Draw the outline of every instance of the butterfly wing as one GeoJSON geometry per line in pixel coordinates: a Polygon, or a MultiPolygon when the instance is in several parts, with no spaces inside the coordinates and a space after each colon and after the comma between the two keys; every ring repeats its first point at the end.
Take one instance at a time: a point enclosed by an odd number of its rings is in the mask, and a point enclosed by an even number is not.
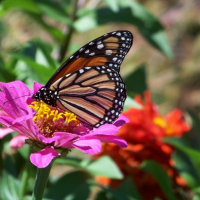
{"type": "Polygon", "coordinates": [[[113,123],[118,117],[122,111],[124,102],[126,98],[126,92],[125,85],[119,73],[111,67],[103,66],[96,66],[92,67],[86,67],[71,73],[58,80],[51,85],[50,89],[54,91],[58,91],[58,98],[56,102],[57,105],[60,109],[69,111],[75,114],[78,118],[81,121],[90,127],[97,127],[103,124],[108,123],[113,123]]]}
{"type": "Polygon", "coordinates": [[[133,36],[132,36],[131,32],[124,30],[118,30],[120,31],[116,31],[108,33],[88,43],[81,48],[68,59],[55,73],[50,79],[46,85],[47,88],[49,88],[51,84],[55,82],[62,77],[68,74],[78,70],[87,66],[96,66],[100,65],[101,66],[105,65],[113,69],[118,72],[119,72],[120,66],[125,56],[131,48],[133,40],[133,36]]]}

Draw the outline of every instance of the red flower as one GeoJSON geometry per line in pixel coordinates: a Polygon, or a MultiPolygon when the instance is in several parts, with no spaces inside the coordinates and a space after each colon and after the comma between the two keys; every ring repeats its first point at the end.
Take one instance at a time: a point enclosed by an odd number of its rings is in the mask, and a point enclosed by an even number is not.
{"type": "MultiPolygon", "coordinates": [[[[152,103],[149,92],[145,92],[145,102],[143,102],[141,96],[136,96],[135,100],[144,107],[141,109],[131,108],[122,114],[129,119],[129,123],[125,124],[120,130],[118,136],[127,141],[128,147],[123,149],[111,144],[103,144],[101,153],[93,157],[96,159],[103,155],[109,155],[117,164],[123,173],[125,178],[131,176],[133,181],[137,188],[143,199],[153,200],[156,196],[165,199],[164,195],[161,190],[155,179],[150,175],[139,169],[139,165],[145,160],[149,159],[157,161],[166,171],[173,181],[175,187],[182,186],[180,187],[186,186],[186,183],[178,174],[174,167],[174,163],[171,157],[173,149],[170,145],[164,143],[160,139],[167,137],[181,137],[185,132],[189,131],[190,127],[182,118],[182,112],[178,108],[165,116],[161,116],[158,111],[158,107],[152,103]]],[[[107,178],[97,177],[97,180],[104,185],[109,185],[114,188],[118,186],[123,180],[114,180],[107,178]]]]}

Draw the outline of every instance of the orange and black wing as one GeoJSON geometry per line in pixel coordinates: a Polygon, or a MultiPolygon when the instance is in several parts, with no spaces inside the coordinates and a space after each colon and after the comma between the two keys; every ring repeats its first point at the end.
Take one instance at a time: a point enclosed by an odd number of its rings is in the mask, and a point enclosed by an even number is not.
{"type": "Polygon", "coordinates": [[[119,116],[123,109],[123,105],[126,98],[126,92],[125,85],[123,81],[118,72],[111,67],[103,66],[96,66],[94,67],[85,67],[69,74],[58,80],[51,85],[50,89],[58,91],[58,97],[56,103],[60,109],[69,111],[73,113],[77,116],[79,120],[90,127],[97,127],[103,124],[108,123],[113,123],[119,116]]]}
{"type": "Polygon", "coordinates": [[[88,43],[81,48],[68,59],[55,73],[50,79],[46,85],[47,89],[48,87],[59,79],[70,73],[71,73],[87,66],[101,66],[105,65],[111,68],[117,72],[119,72],[120,66],[124,58],[130,49],[132,45],[133,39],[132,33],[126,30],[118,30],[120,31],[116,31],[108,33],[88,43]]]}

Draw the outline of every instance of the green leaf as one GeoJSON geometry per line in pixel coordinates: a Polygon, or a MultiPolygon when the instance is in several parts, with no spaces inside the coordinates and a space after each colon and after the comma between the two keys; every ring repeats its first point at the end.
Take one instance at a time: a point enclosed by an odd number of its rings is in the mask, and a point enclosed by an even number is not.
{"type": "Polygon", "coordinates": [[[54,1],[48,0],[49,1],[43,0],[38,0],[37,3],[38,6],[43,13],[54,20],[58,21],[59,22],[65,23],[69,25],[71,22],[70,18],[69,17],[68,13],[66,13],[64,6],[62,2],[58,2],[60,3],[54,1]]]}
{"type": "Polygon", "coordinates": [[[8,82],[14,80],[15,75],[14,77],[13,73],[12,75],[8,69],[6,69],[6,66],[2,58],[0,56],[0,81],[3,82],[8,82]]]}
{"type": "Polygon", "coordinates": [[[31,59],[27,57],[22,54],[16,54],[18,53],[12,54],[8,53],[13,56],[11,57],[20,60],[16,63],[15,68],[15,72],[18,80],[20,80],[24,81],[27,85],[32,86],[32,82],[35,81],[42,83],[46,83],[49,79],[53,73],[54,71],[53,69],[49,68],[46,66],[41,65],[37,63],[31,59]],[[49,76],[46,76],[47,75],[49,76]]]}
{"type": "Polygon", "coordinates": [[[172,190],[172,182],[171,180],[164,169],[157,163],[155,161],[149,160],[147,160],[141,164],[140,167],[143,170],[147,172],[153,176],[157,181],[163,192],[166,196],[168,199],[173,200],[177,200],[177,199],[172,190]]]}
{"type": "Polygon", "coordinates": [[[15,72],[16,78],[25,82],[28,86],[32,87],[32,82],[35,81],[42,83],[46,83],[57,68],[56,66],[57,64],[54,59],[50,56],[51,50],[51,48],[39,41],[34,41],[26,44],[26,46],[18,53],[6,53],[11,56],[10,63],[12,59],[16,61],[12,63],[14,64],[9,65],[10,70],[12,69],[13,72],[15,72]]]}
{"type": "Polygon", "coordinates": [[[58,64],[55,59],[51,56],[51,54],[53,50],[51,46],[46,43],[43,42],[39,40],[36,40],[32,42],[32,46],[33,45],[36,47],[37,51],[35,53],[35,61],[39,64],[46,66],[51,66],[49,67],[56,70],[58,65],[58,64]]]}
{"type": "Polygon", "coordinates": [[[58,29],[45,23],[43,20],[42,16],[40,14],[29,12],[27,11],[26,13],[36,22],[48,33],[52,35],[50,36],[54,36],[52,37],[57,40],[62,40],[64,38],[64,34],[58,29]]]}
{"type": "Polygon", "coordinates": [[[18,200],[18,194],[20,187],[20,183],[18,179],[17,178],[16,171],[14,167],[14,163],[12,161],[10,156],[6,155],[6,157],[3,169],[0,183],[1,187],[0,188],[0,194],[3,200],[18,200]]]}
{"type": "Polygon", "coordinates": [[[99,160],[94,161],[87,166],[86,165],[86,170],[87,170],[94,175],[98,175],[107,177],[117,179],[122,179],[123,177],[123,175],[118,167],[115,163],[110,157],[106,156],[103,156],[98,159],[99,160]]]}
{"type": "MultiPolygon", "coordinates": [[[[28,197],[28,196],[25,197],[21,200],[33,200],[32,196],[28,197]]],[[[42,200],[52,200],[52,198],[42,198],[42,200]]]]}
{"type": "Polygon", "coordinates": [[[118,190],[118,188],[115,190],[111,189],[107,187],[102,186],[97,184],[96,186],[100,187],[103,191],[104,192],[101,192],[97,195],[96,200],[102,200],[100,199],[111,200],[135,200],[137,199],[129,195],[130,193],[129,194],[123,193],[118,190]]]}
{"type": "Polygon", "coordinates": [[[138,192],[133,184],[132,180],[130,179],[132,178],[127,178],[117,189],[117,191],[122,192],[120,193],[125,194],[128,200],[141,200],[141,198],[138,192]]]}
{"type": "Polygon", "coordinates": [[[26,160],[27,159],[29,159],[30,149],[28,145],[23,145],[23,147],[19,148],[18,151],[22,157],[26,160]]]}
{"type": "Polygon", "coordinates": [[[110,200],[110,199],[106,192],[104,191],[100,191],[96,196],[95,200],[110,200]]]}
{"type": "Polygon", "coordinates": [[[193,149],[187,147],[182,144],[179,138],[164,138],[163,140],[164,142],[169,144],[175,147],[183,152],[196,162],[199,166],[200,168],[200,152],[193,149]]]}
{"type": "Polygon", "coordinates": [[[190,145],[193,149],[194,148],[198,150],[200,150],[200,121],[199,117],[193,112],[194,111],[188,110],[188,112],[191,118],[192,122],[192,127],[190,133],[190,134],[185,135],[188,137],[185,139],[189,139],[187,141],[191,142],[190,143],[190,145]]]}
{"type": "Polygon", "coordinates": [[[55,159],[54,164],[68,165],[71,166],[82,169],[81,160],[77,158],[67,157],[65,158],[61,158],[55,159]]]}
{"type": "Polygon", "coordinates": [[[119,9],[119,5],[118,0],[102,0],[102,2],[103,2],[114,12],[118,12],[120,8],[119,9]]]}
{"type": "Polygon", "coordinates": [[[141,5],[134,1],[128,0],[120,1],[120,9],[118,12],[114,12],[108,8],[90,9],[80,9],[78,13],[79,18],[75,21],[74,26],[75,29],[80,32],[86,31],[101,25],[113,23],[127,23],[136,26],[140,32],[149,43],[164,54],[169,58],[173,58],[173,54],[165,33],[163,27],[157,18],[155,17],[149,12],[141,5]]]}
{"type": "Polygon", "coordinates": [[[166,138],[164,139],[163,140],[163,141],[175,147],[179,150],[183,152],[185,154],[191,159],[192,167],[194,168],[192,173],[191,174],[195,179],[198,184],[200,180],[200,174],[199,170],[200,166],[200,152],[194,149],[192,149],[183,145],[181,142],[181,140],[177,138],[166,138]]]}
{"type": "Polygon", "coordinates": [[[135,101],[132,97],[128,96],[127,96],[124,106],[124,111],[125,111],[130,108],[142,109],[143,108],[142,105],[141,105],[135,101]]]}
{"type": "Polygon", "coordinates": [[[90,192],[90,187],[88,183],[89,178],[88,174],[85,173],[81,171],[76,171],[65,175],[61,178],[55,182],[51,184],[45,196],[45,197],[53,199],[72,200],[87,200],[90,192]]]}
{"type": "Polygon", "coordinates": [[[5,0],[7,1],[2,1],[1,5],[3,10],[19,9],[21,9],[37,13],[40,13],[40,11],[37,6],[37,5],[34,0],[23,0],[17,1],[9,0],[5,0]]]}
{"type": "Polygon", "coordinates": [[[144,65],[139,66],[132,74],[131,74],[127,77],[126,77],[124,81],[125,81],[126,86],[127,90],[127,93],[132,97],[134,97],[136,93],[137,94],[142,94],[143,96],[144,91],[147,90],[146,77],[146,66],[144,65]]]}

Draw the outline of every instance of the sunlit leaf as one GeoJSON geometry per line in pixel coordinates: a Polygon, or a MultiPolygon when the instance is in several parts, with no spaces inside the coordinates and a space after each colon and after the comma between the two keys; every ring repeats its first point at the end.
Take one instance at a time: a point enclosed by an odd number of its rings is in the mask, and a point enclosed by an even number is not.
{"type": "Polygon", "coordinates": [[[132,97],[128,96],[127,96],[124,106],[124,111],[130,108],[142,109],[142,105],[141,105],[135,101],[132,97]]]}
{"type": "Polygon", "coordinates": [[[87,167],[86,165],[86,170],[87,170],[91,173],[95,175],[99,175],[111,178],[120,179],[124,178],[123,177],[123,174],[121,172],[118,167],[110,157],[107,156],[103,156],[98,159],[99,160],[94,161],[90,164],[87,167]]]}
{"type": "Polygon", "coordinates": [[[55,159],[54,164],[58,164],[72,166],[78,168],[82,168],[81,161],[83,161],[77,158],[65,157],[67,158],[63,158],[55,159]]]}
{"type": "Polygon", "coordinates": [[[30,86],[31,86],[33,81],[39,82],[42,83],[46,83],[54,72],[54,70],[45,66],[41,65],[37,63],[31,59],[21,54],[12,54],[12,58],[17,58],[19,61],[16,63],[15,68],[15,73],[17,77],[18,80],[21,80],[28,84],[30,86]]]}
{"type": "Polygon", "coordinates": [[[114,12],[120,11],[118,10],[120,9],[119,6],[118,0],[101,0],[114,12]]]}
{"type": "Polygon", "coordinates": [[[3,7],[1,8],[5,10],[16,9],[22,9],[33,12],[38,13],[40,13],[40,11],[37,6],[36,2],[33,0],[23,0],[17,1],[9,0],[5,0],[7,1],[2,1],[1,6],[3,7]]]}

